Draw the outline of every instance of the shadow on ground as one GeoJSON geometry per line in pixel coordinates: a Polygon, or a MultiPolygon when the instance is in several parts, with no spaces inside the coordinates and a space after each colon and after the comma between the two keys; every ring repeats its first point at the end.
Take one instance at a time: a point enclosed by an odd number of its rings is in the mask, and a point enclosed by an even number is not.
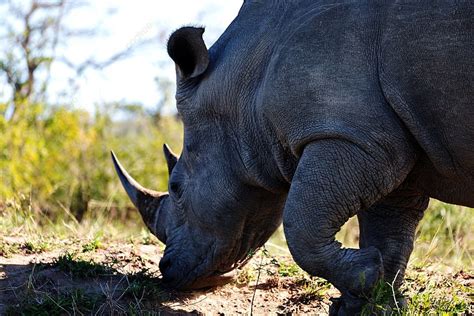
{"type": "Polygon", "coordinates": [[[62,256],[51,263],[23,264],[19,265],[9,264],[0,266],[2,274],[0,280],[0,315],[10,315],[23,314],[32,315],[45,314],[49,315],[68,314],[118,314],[154,312],[163,315],[173,314],[188,315],[196,315],[201,313],[194,311],[185,311],[179,307],[183,297],[192,296],[192,293],[178,293],[164,289],[161,285],[161,280],[143,271],[137,273],[125,274],[107,265],[83,260],[76,260],[72,257],[62,256]]]}

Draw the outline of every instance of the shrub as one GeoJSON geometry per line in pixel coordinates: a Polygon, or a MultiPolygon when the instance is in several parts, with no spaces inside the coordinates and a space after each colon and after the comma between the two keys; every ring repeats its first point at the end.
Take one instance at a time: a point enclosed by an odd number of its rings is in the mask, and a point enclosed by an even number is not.
{"type": "Polygon", "coordinates": [[[161,153],[162,145],[167,138],[173,148],[177,148],[181,138],[181,124],[174,117],[163,118],[156,122],[142,111],[124,112],[119,109],[110,107],[92,114],[83,110],[70,109],[65,107],[47,108],[41,104],[32,104],[17,113],[15,122],[9,122],[4,117],[0,118],[0,201],[19,201],[26,198],[37,213],[45,213],[50,220],[70,211],[80,221],[87,210],[109,208],[115,216],[124,217],[130,204],[121,189],[110,159],[110,150],[114,150],[132,175],[144,185],[154,189],[166,190],[167,182],[167,172],[164,158],[161,153]],[[121,113],[121,118],[116,118],[117,111],[121,113]]]}

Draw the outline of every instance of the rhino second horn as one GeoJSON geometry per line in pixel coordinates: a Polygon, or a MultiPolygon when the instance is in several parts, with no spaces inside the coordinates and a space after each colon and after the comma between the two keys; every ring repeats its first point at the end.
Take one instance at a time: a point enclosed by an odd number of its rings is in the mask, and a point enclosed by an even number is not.
{"type": "Polygon", "coordinates": [[[163,192],[159,192],[147,189],[142,186],[128,174],[128,172],[123,168],[112,150],[111,154],[115,169],[125,190],[133,204],[139,211],[147,227],[154,233],[156,229],[156,219],[159,215],[161,200],[169,195],[163,192]]]}
{"type": "Polygon", "coordinates": [[[166,144],[163,145],[163,150],[165,158],[167,163],[169,175],[171,175],[172,171],[178,160],[178,156],[172,152],[168,145],[166,144]]]}

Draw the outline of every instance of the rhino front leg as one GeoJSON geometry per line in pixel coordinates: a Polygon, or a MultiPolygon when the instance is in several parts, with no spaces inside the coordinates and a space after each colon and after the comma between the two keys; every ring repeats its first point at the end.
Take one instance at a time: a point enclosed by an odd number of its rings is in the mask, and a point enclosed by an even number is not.
{"type": "Polygon", "coordinates": [[[381,252],[375,247],[366,247],[362,249],[341,249],[341,245],[335,239],[335,235],[346,221],[362,209],[366,208],[392,191],[403,181],[413,165],[410,157],[389,157],[384,150],[370,152],[353,143],[337,139],[315,141],[306,146],[302,154],[292,182],[284,212],[283,222],[288,245],[294,259],[304,270],[313,275],[323,277],[335,285],[342,292],[342,300],[338,303],[340,307],[338,311],[340,315],[358,313],[366,301],[364,299],[376,283],[383,275],[383,264],[381,252]]]}
{"type": "Polygon", "coordinates": [[[360,226],[360,249],[374,247],[380,250],[383,259],[384,271],[384,279],[397,288],[401,285],[409,257],[413,249],[416,227],[423,216],[424,210],[428,207],[429,198],[411,190],[403,189],[398,189],[382,200],[369,208],[358,213],[358,217],[360,226]]]}

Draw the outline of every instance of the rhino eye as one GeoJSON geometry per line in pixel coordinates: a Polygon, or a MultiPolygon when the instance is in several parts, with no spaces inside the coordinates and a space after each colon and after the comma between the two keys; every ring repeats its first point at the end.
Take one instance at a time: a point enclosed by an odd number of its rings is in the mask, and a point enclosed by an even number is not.
{"type": "Polygon", "coordinates": [[[169,189],[171,194],[178,198],[180,198],[182,194],[182,186],[180,183],[176,182],[170,182],[169,185],[169,189]]]}

